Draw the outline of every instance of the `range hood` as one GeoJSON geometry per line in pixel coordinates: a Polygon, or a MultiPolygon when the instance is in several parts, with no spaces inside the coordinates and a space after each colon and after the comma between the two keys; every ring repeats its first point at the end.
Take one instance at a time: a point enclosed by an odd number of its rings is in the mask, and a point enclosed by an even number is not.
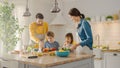
{"type": "Polygon", "coordinates": [[[55,17],[55,20],[54,18],[50,25],[58,26],[62,26],[68,23],[67,22],[67,21],[61,12],[56,14],[58,15],[55,17]]]}

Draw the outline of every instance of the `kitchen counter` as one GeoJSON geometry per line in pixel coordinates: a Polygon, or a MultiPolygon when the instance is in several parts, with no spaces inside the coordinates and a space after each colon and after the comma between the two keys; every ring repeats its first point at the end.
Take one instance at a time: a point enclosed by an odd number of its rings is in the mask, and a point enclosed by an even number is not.
{"type": "Polygon", "coordinates": [[[93,51],[94,56],[95,55],[94,59],[97,60],[103,60],[103,57],[104,53],[120,53],[120,49],[118,48],[119,49],[115,48],[117,49],[113,48],[115,49],[109,48],[111,49],[106,49],[94,48],[93,51]]]}
{"type": "Polygon", "coordinates": [[[105,49],[101,51],[104,52],[120,52],[120,49],[107,49],[109,50],[105,49]]]}
{"type": "MultiPolygon", "coordinates": [[[[89,63],[93,62],[93,59],[94,55],[83,54],[82,56],[82,54],[80,55],[71,54],[67,57],[63,57],[51,56],[42,56],[38,58],[32,59],[24,58],[20,56],[22,55],[16,54],[0,54],[0,58],[4,60],[10,60],[14,61],[12,60],[17,61],[21,63],[32,65],[44,68],[46,68],[57,66],[71,63],[79,61],[82,61],[82,63],[85,59],[86,62],[84,63],[89,63]],[[87,61],[89,58],[89,62],[87,61]]],[[[80,67],[83,68],[85,67],[80,67]]],[[[89,65],[91,66],[93,65],[89,65]]],[[[58,67],[54,67],[56,68],[58,67]]],[[[90,68],[89,66],[88,68],[90,68]]],[[[90,67],[92,68],[94,67],[90,67]]]]}

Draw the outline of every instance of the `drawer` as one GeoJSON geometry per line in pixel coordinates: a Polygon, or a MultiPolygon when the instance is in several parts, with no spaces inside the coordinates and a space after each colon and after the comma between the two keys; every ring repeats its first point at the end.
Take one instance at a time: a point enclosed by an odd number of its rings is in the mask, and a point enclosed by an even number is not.
{"type": "Polygon", "coordinates": [[[10,62],[7,60],[1,60],[1,68],[10,68],[10,62]]]}

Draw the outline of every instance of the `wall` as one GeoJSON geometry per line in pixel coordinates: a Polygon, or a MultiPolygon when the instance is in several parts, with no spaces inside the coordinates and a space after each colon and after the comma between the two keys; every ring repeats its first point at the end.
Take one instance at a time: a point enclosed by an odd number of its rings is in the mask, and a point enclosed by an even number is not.
{"type": "MultiPolygon", "coordinates": [[[[109,15],[116,13],[120,10],[119,5],[120,7],[120,0],[115,0],[117,1],[111,0],[58,0],[59,7],[60,7],[63,14],[64,14],[65,18],[70,25],[66,25],[61,27],[62,26],[57,27],[59,26],[49,26],[50,30],[54,31],[56,35],[56,40],[60,41],[61,45],[64,39],[64,37],[67,32],[72,32],[75,36],[74,26],[72,25],[75,25],[71,23],[74,23],[69,19],[68,14],[69,9],[73,7],[77,7],[81,12],[82,13],[83,13],[87,16],[93,17],[98,16],[105,16],[111,14],[109,15]],[[63,37],[63,38],[61,37],[62,35],[63,37]]],[[[22,28],[24,24],[25,25],[29,26],[28,25],[33,21],[35,21],[35,14],[39,12],[43,13],[45,17],[45,21],[46,21],[50,24],[55,17],[57,15],[55,14],[50,13],[51,8],[53,7],[54,1],[55,0],[29,0],[29,5],[30,11],[32,14],[32,16],[28,18],[22,17],[24,10],[25,12],[25,7],[26,1],[24,0],[11,0],[9,1],[15,3],[16,7],[16,16],[18,17],[20,25],[21,25],[22,28]]],[[[23,38],[24,44],[28,44],[29,40],[29,33],[28,29],[26,29],[23,34],[23,38]]],[[[97,28],[96,26],[95,28],[97,28]]]]}
{"type": "Polygon", "coordinates": [[[82,13],[83,13],[87,16],[93,17],[96,16],[102,16],[111,15],[119,12],[120,10],[119,6],[120,6],[119,2],[120,4],[120,0],[115,0],[117,1],[111,0],[64,0],[65,2],[63,3],[65,3],[64,7],[65,6],[64,10],[65,8],[65,12],[68,12],[70,8],[75,7],[77,7],[81,12],[82,13]]]}
{"type": "Polygon", "coordinates": [[[73,33],[75,41],[76,39],[76,29],[73,23],[72,25],[68,25],[60,26],[51,26],[50,24],[49,29],[49,30],[54,32],[55,34],[55,40],[56,40],[61,44],[59,45],[63,45],[63,44],[65,40],[65,35],[70,32],[71,33],[73,33]]]}

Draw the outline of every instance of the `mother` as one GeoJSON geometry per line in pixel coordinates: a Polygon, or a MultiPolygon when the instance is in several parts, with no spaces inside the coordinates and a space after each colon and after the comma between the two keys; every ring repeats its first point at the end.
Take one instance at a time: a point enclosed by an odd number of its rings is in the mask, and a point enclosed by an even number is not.
{"type": "Polygon", "coordinates": [[[82,46],[82,52],[85,53],[92,54],[92,49],[93,39],[91,27],[89,23],[83,18],[85,18],[84,14],[81,14],[80,11],[76,8],[72,8],[72,10],[71,8],[69,12],[70,18],[75,22],[73,23],[77,24],[77,31],[79,38],[80,42],[75,45],[71,47],[71,50],[73,50],[77,48],[75,47],[82,46]]]}

